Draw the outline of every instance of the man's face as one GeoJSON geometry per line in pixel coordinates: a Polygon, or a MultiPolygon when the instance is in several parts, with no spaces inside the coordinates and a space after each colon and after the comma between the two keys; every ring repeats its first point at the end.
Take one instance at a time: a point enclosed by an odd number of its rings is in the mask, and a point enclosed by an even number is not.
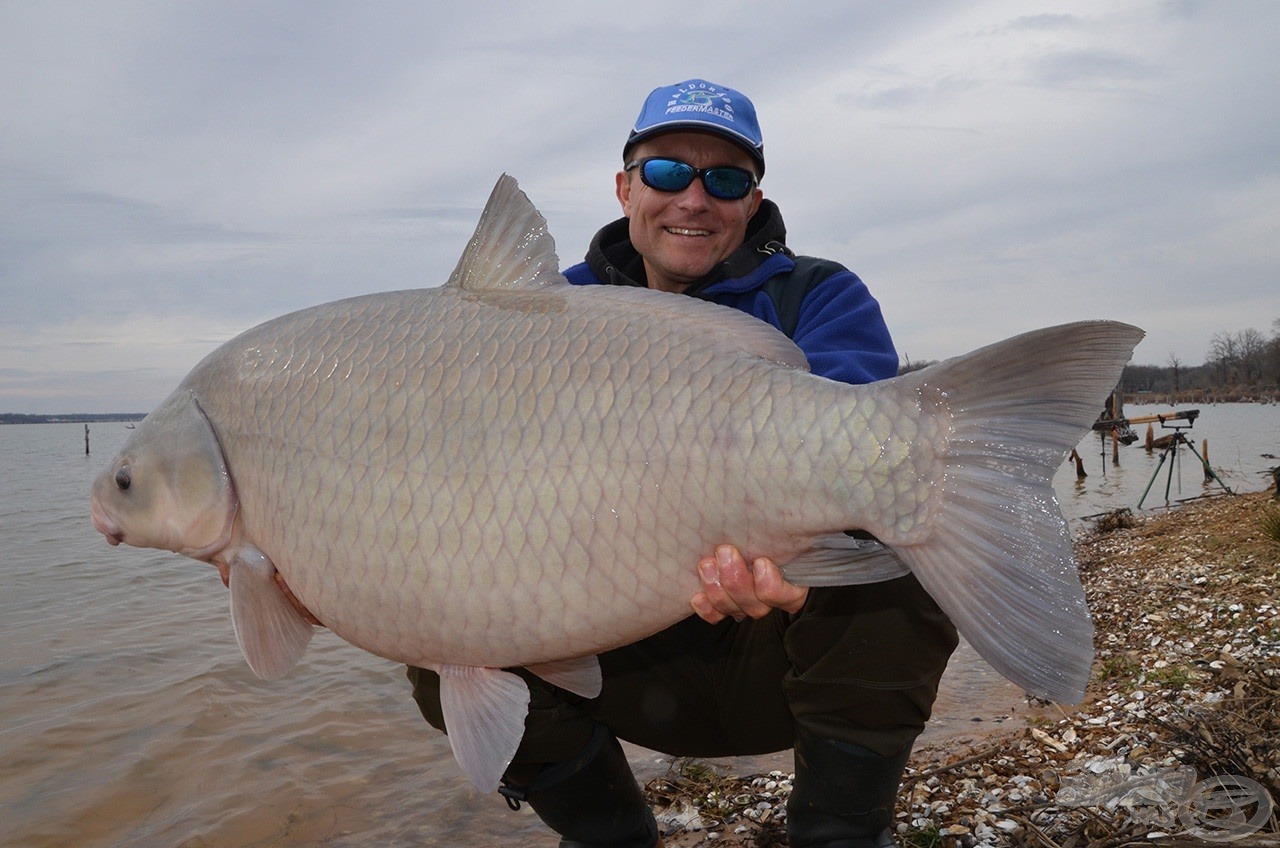
{"type": "MultiPolygon", "coordinates": [[[[630,241],[643,258],[649,288],[679,292],[712,270],[744,242],[748,223],[759,207],[763,194],[757,186],[743,199],[727,201],[710,196],[697,178],[685,190],[673,193],[659,191],[643,184],[638,169],[617,173],[616,193],[629,222],[630,241]]],[[[754,172],[753,159],[744,149],[718,136],[696,132],[672,132],[641,142],[631,153],[632,161],[655,156],[674,158],[697,168],[736,166],[754,172]]]]}

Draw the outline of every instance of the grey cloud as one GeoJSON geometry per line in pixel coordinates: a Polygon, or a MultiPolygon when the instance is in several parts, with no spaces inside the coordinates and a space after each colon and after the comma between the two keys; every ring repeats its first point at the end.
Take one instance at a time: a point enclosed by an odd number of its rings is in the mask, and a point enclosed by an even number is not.
{"type": "Polygon", "coordinates": [[[1078,16],[1070,14],[1046,14],[1025,15],[1015,18],[1003,28],[1007,30],[1055,31],[1072,30],[1079,28],[1084,24],[1078,16]]]}
{"type": "Polygon", "coordinates": [[[1081,49],[1057,51],[1030,61],[1028,70],[1031,80],[1037,84],[1054,88],[1080,85],[1125,84],[1153,79],[1159,75],[1158,71],[1145,61],[1136,57],[1110,51],[1081,49]]]}
{"type": "Polygon", "coordinates": [[[939,78],[930,78],[913,80],[899,84],[880,85],[870,84],[862,91],[849,95],[845,101],[859,107],[876,110],[892,111],[924,107],[959,97],[982,86],[983,82],[973,77],[946,76],[939,78]]]}
{"type": "Polygon", "coordinates": [[[206,267],[230,265],[292,240],[278,234],[250,231],[190,217],[182,211],[110,193],[44,185],[27,187],[20,197],[7,198],[0,252],[5,257],[0,282],[10,303],[18,307],[0,320],[60,320],[93,308],[111,314],[141,295],[150,310],[160,312],[187,304],[194,293],[176,281],[194,265],[206,267]],[[121,290],[129,290],[129,300],[120,300],[121,290]]]}

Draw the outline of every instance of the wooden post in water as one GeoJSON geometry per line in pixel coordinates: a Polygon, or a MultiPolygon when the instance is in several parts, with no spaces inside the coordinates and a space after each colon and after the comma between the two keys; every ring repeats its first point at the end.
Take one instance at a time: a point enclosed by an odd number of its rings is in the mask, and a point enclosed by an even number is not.
{"type": "Polygon", "coordinates": [[[1084,468],[1082,457],[1078,453],[1077,449],[1073,448],[1069,457],[1069,459],[1074,460],[1076,467],[1077,479],[1083,479],[1087,477],[1087,474],[1084,468]]]}
{"type": "Polygon", "coordinates": [[[1153,452],[1154,434],[1152,425],[1149,423],[1146,430],[1145,449],[1149,453],[1153,452]]]}
{"type": "Polygon", "coordinates": [[[1209,454],[1209,444],[1207,438],[1202,441],[1202,452],[1204,480],[1206,483],[1211,482],[1214,478],[1210,465],[1209,454]]]}
{"type": "Polygon", "coordinates": [[[1112,445],[1112,463],[1114,467],[1119,465],[1119,447],[1120,443],[1119,438],[1119,432],[1118,428],[1113,427],[1111,431],[1112,445]]]}
{"type": "Polygon", "coordinates": [[[90,455],[89,429],[89,426],[86,422],[85,427],[85,451],[86,455],[90,455]]]}

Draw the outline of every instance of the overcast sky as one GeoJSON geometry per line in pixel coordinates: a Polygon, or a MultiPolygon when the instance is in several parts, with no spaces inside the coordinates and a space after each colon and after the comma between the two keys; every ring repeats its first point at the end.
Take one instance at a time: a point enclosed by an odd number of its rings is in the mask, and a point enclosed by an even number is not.
{"type": "Polygon", "coordinates": [[[740,89],[755,100],[766,140],[766,194],[781,204],[795,251],[837,259],[859,273],[879,298],[901,353],[913,360],[946,358],[1028,328],[1105,316],[1146,327],[1137,363],[1204,362],[1213,334],[1254,328],[1270,337],[1280,309],[1280,2],[993,0],[989,2],[556,2],[36,2],[0,0],[0,412],[148,411],[205,353],[243,329],[286,311],[359,293],[439,284],[447,277],[497,176],[509,171],[547,218],[565,266],[580,259],[594,230],[620,214],[612,190],[623,141],[645,95],[656,86],[699,76],[740,89]]]}

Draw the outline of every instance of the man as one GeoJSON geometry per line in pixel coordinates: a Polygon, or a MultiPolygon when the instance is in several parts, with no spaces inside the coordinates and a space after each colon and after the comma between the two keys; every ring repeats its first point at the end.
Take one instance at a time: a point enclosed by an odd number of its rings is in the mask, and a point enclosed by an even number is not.
{"type": "MultiPolygon", "coordinates": [[[[696,565],[704,586],[690,601],[696,615],[648,639],[600,656],[604,682],[601,696],[588,702],[521,671],[532,693],[525,735],[500,790],[514,807],[525,800],[562,839],[561,848],[650,848],[662,842],[617,738],[675,755],[715,757],[795,749],[796,776],[786,818],[790,842],[795,848],[889,846],[894,801],[911,746],[930,715],[939,680],[957,640],[954,627],[912,576],[865,586],[805,589],[786,583],[775,563],[763,558],[748,565],[734,546],[725,544],[696,565]]],[[[765,169],[762,138],[752,103],[741,92],[701,80],[692,80],[651,92],[625,144],[615,188],[624,216],[596,234],[584,262],[564,272],[574,285],[636,285],[699,297],[743,310],[782,329],[805,352],[815,373],[852,384],[894,376],[898,359],[876,302],[856,275],[834,262],[792,255],[779,209],[758,188],[765,169]]],[[[427,721],[444,730],[436,674],[411,667],[414,695],[427,721]]]]}

